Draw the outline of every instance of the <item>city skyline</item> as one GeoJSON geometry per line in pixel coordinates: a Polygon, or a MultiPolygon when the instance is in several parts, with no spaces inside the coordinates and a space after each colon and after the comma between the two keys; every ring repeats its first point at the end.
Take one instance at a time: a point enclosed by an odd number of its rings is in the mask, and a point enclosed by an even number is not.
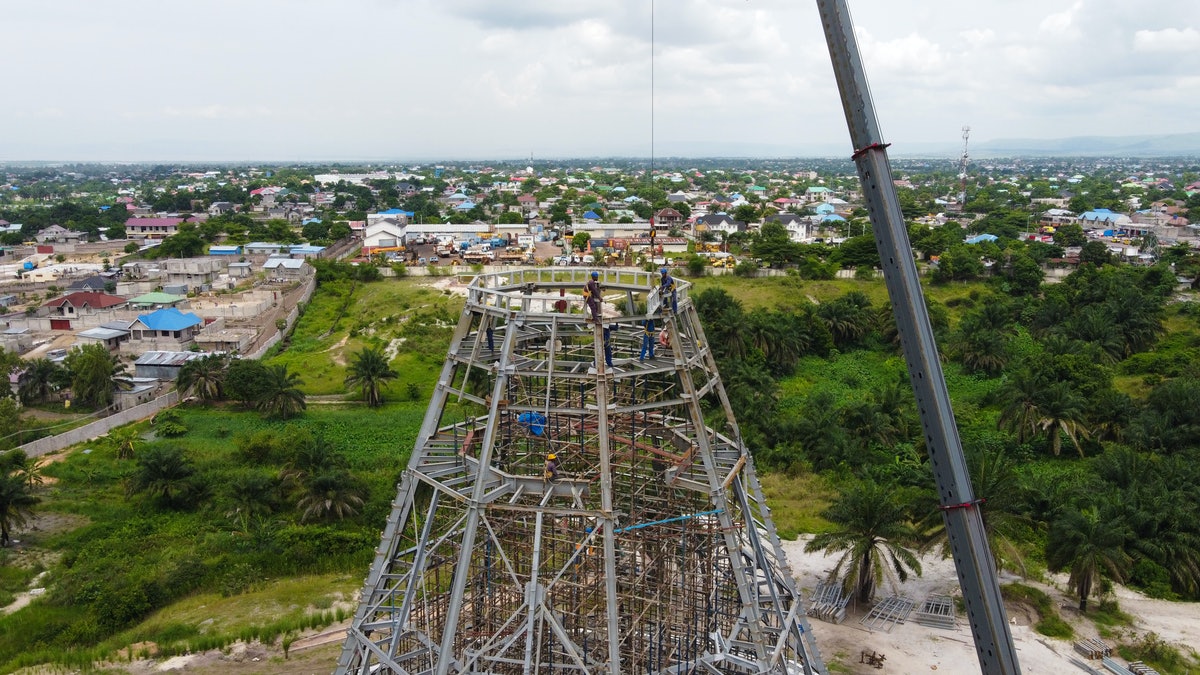
{"type": "MultiPolygon", "coordinates": [[[[0,161],[196,161],[544,158],[603,156],[742,156],[847,155],[849,140],[815,4],[772,0],[655,2],[651,50],[651,0],[565,3],[542,0],[511,3],[354,0],[336,5],[281,0],[155,3],[144,0],[91,3],[68,1],[6,7],[0,34],[14,64],[5,75],[11,94],[0,112],[6,139],[0,146],[0,161]]],[[[850,3],[883,131],[894,152],[959,146],[962,125],[972,126],[972,141],[1192,133],[1200,91],[1200,5],[1180,0],[1147,3],[979,0],[968,7],[944,0],[902,6],[877,0],[850,3]]]]}

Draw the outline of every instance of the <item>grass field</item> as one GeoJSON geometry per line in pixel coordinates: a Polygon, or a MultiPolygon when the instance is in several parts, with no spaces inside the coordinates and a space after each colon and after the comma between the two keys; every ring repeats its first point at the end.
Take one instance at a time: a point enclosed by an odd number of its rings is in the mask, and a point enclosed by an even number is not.
{"type": "Polygon", "coordinates": [[[425,397],[443,362],[450,335],[463,306],[463,298],[448,295],[431,287],[425,279],[398,278],[365,284],[342,281],[323,284],[305,310],[284,350],[265,359],[269,364],[282,364],[301,375],[303,392],[310,395],[352,394],[344,383],[347,365],[355,352],[367,346],[384,349],[396,355],[391,364],[401,376],[390,384],[387,397],[393,400],[405,392],[408,383],[416,383],[425,397]]]}

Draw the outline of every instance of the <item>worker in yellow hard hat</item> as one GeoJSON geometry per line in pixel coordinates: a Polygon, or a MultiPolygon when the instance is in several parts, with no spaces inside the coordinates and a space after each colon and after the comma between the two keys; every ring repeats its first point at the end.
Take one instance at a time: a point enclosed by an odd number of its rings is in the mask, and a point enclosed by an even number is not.
{"type": "Polygon", "coordinates": [[[559,468],[559,464],[555,453],[552,452],[547,455],[544,472],[544,480],[553,480],[558,478],[559,468]]]}

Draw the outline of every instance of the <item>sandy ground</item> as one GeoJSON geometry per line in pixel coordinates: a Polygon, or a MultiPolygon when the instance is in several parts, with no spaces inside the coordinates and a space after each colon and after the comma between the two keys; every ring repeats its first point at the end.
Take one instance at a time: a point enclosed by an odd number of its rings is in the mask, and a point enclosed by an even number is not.
{"type": "MultiPolygon", "coordinates": [[[[809,618],[825,663],[854,674],[979,673],[980,669],[971,634],[961,614],[958,628],[954,631],[923,626],[911,619],[888,630],[869,631],[859,620],[871,609],[849,605],[845,621],[839,625],[809,618]],[[887,656],[882,670],[859,662],[864,649],[887,656]]],[[[1129,589],[1119,588],[1115,594],[1122,610],[1134,616],[1136,633],[1152,632],[1181,648],[1200,646],[1200,604],[1171,602],[1149,599],[1129,589]]],[[[1035,632],[1031,624],[1038,620],[1032,611],[1022,607],[1009,607],[1009,623],[1023,675],[1082,673],[1069,659],[1079,658],[1070,642],[1046,637],[1035,632]]],[[[893,594],[907,597],[919,603],[929,594],[961,595],[953,562],[936,554],[921,558],[923,576],[905,582],[893,592],[888,583],[876,594],[879,600],[893,594]]],[[[819,553],[804,553],[807,536],[784,544],[790,565],[806,598],[836,563],[837,558],[819,553]]],[[[1055,586],[1027,581],[1021,582],[1041,588],[1055,598],[1064,619],[1074,624],[1077,638],[1099,636],[1092,624],[1078,616],[1077,601],[1061,592],[1066,584],[1065,577],[1052,580],[1055,586]]],[[[1018,579],[1005,576],[1002,583],[1018,579]]]]}

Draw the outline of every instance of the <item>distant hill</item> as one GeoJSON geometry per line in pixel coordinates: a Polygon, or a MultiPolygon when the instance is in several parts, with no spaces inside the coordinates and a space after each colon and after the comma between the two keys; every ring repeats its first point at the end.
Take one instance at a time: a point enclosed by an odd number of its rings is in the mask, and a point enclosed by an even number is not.
{"type": "Polygon", "coordinates": [[[1014,155],[1071,156],[1113,156],[1154,157],[1200,155],[1200,132],[1180,134],[1123,136],[1084,136],[1055,139],[995,139],[971,146],[971,155],[1010,156],[1014,155]]]}

